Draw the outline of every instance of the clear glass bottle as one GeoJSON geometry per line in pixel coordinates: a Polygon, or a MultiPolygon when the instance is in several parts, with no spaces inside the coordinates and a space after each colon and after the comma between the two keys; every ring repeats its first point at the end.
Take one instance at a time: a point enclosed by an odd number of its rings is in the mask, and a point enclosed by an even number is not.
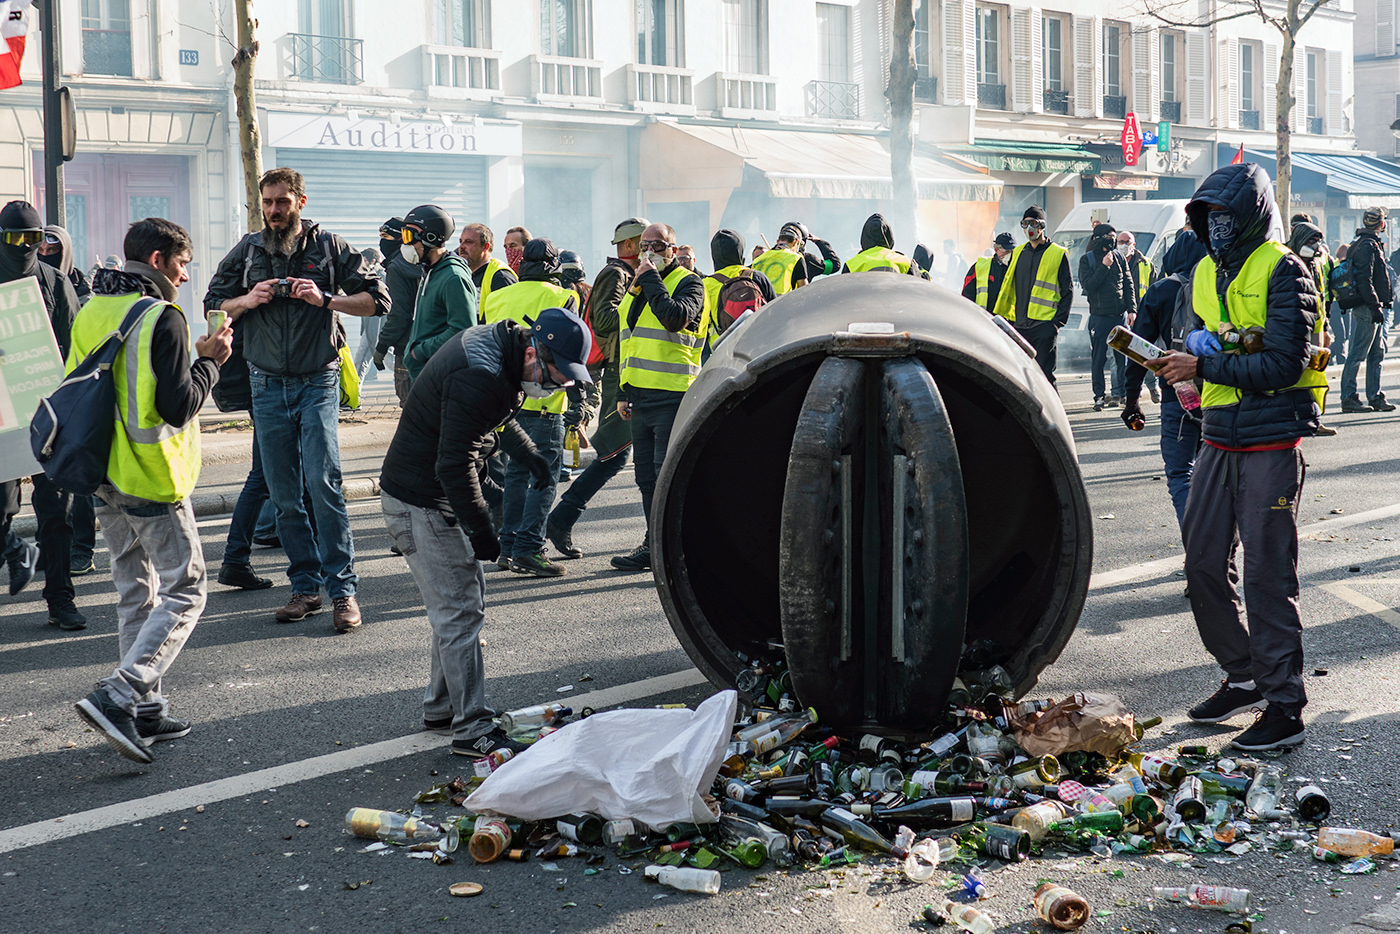
{"type": "Polygon", "coordinates": [[[650,865],[644,868],[644,878],[683,891],[699,894],[714,895],[720,891],[721,881],[720,873],[713,870],[699,869],[688,867],[650,865]]]}

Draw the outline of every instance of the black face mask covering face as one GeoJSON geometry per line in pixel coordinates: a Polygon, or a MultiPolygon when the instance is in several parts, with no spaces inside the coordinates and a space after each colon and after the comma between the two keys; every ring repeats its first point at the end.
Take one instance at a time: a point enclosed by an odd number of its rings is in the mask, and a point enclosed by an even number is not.
{"type": "Polygon", "coordinates": [[[51,254],[38,254],[38,261],[56,269],[60,268],[62,259],[62,253],[53,253],[51,254]]]}
{"type": "Polygon", "coordinates": [[[21,278],[37,275],[38,244],[26,247],[0,243],[0,282],[6,282],[21,278]]]}

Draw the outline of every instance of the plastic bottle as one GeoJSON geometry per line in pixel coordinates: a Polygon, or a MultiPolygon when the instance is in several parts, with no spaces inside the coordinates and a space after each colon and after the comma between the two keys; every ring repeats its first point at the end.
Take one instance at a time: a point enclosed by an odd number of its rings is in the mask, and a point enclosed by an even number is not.
{"type": "Polygon", "coordinates": [[[553,703],[530,706],[501,714],[500,721],[501,729],[507,733],[513,733],[536,729],[543,726],[556,724],[572,714],[572,709],[564,704],[553,703]]]}
{"type": "Polygon", "coordinates": [[[943,912],[961,929],[976,934],[993,934],[997,926],[988,915],[973,906],[956,904],[945,898],[942,907],[943,912]]]}
{"type": "Polygon", "coordinates": [[[1022,810],[1013,817],[1012,826],[1025,831],[1033,842],[1038,842],[1045,837],[1051,826],[1066,816],[1065,808],[1057,802],[1046,800],[1022,810]]]}
{"type": "Polygon", "coordinates": [[[468,850],[475,863],[489,863],[499,858],[509,849],[513,834],[504,818],[482,814],[477,819],[468,846],[468,850]]]}
{"type": "Polygon", "coordinates": [[[1295,794],[1295,802],[1299,816],[1303,820],[1309,822],[1320,822],[1326,820],[1330,813],[1330,800],[1319,786],[1309,784],[1298,789],[1295,794]]]}
{"type": "Polygon", "coordinates": [[[1171,902],[1188,904],[1194,907],[1244,914],[1249,911],[1250,890],[1218,886],[1196,885],[1184,887],[1153,887],[1153,897],[1171,902]]]}
{"type": "Polygon", "coordinates": [[[1345,856],[1355,857],[1393,854],[1396,842],[1393,836],[1385,836],[1357,829],[1323,827],[1319,829],[1317,839],[1318,846],[1345,856]]]}
{"type": "Polygon", "coordinates": [[[1077,930],[1089,920],[1090,908],[1086,899],[1070,889],[1052,882],[1048,882],[1039,886],[1034,895],[1034,906],[1041,919],[1049,922],[1059,930],[1077,930]]]}
{"type": "Polygon", "coordinates": [[[1282,796],[1283,784],[1283,775],[1279,769],[1271,765],[1261,765],[1256,771],[1255,776],[1246,793],[1246,806],[1258,814],[1277,809],[1282,796]]]}
{"type": "Polygon", "coordinates": [[[644,870],[645,878],[682,891],[715,896],[720,891],[721,881],[720,873],[714,870],[698,869],[687,867],[648,865],[644,870]]]}
{"type": "Polygon", "coordinates": [[[447,836],[447,852],[454,852],[459,844],[459,835],[455,822],[445,828],[439,824],[390,811],[383,811],[366,808],[353,808],[348,811],[345,818],[345,830],[358,837],[401,843],[416,843],[429,842],[447,836]]]}

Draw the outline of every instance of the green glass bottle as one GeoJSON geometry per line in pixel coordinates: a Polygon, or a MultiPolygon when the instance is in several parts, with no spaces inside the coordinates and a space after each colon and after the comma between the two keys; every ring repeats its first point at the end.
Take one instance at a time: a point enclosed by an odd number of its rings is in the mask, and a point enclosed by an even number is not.
{"type": "Polygon", "coordinates": [[[1070,833],[1083,830],[1115,834],[1123,831],[1124,824],[1122,812],[1115,809],[1107,811],[1077,814],[1051,825],[1051,833],[1070,833]]]}

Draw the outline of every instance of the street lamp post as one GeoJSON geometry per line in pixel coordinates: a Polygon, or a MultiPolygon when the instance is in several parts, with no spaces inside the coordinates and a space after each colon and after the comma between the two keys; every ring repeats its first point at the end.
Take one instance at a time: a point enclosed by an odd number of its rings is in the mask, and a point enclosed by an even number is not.
{"type": "Polygon", "coordinates": [[[63,164],[66,159],[64,140],[64,97],[61,87],[61,40],[59,24],[59,0],[40,0],[41,16],[41,50],[43,77],[44,160],[45,164],[45,203],[47,222],[52,225],[66,226],[63,164]]]}

